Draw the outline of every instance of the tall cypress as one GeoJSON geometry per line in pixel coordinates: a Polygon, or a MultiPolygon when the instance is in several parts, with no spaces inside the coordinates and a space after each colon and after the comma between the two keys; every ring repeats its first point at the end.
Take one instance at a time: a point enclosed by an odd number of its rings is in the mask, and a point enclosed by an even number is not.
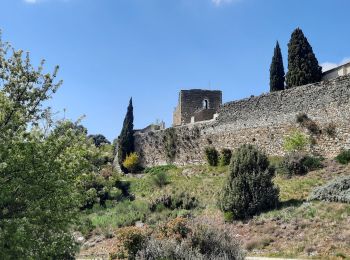
{"type": "Polygon", "coordinates": [[[271,64],[270,69],[270,92],[278,91],[284,89],[285,74],[284,69],[282,56],[280,47],[278,42],[277,40],[276,46],[274,49],[274,53],[271,64]]]}
{"type": "Polygon", "coordinates": [[[300,28],[298,28],[292,33],[290,41],[288,45],[288,72],[286,78],[287,88],[290,88],[316,82],[321,81],[322,77],[322,67],[320,66],[311,46],[300,28]]]}
{"type": "Polygon", "coordinates": [[[132,98],[131,98],[128,106],[126,115],[123,124],[123,128],[122,128],[120,136],[118,138],[118,162],[122,171],[127,174],[127,170],[123,165],[123,163],[125,159],[130,153],[134,152],[134,140],[133,119],[134,121],[133,111],[132,98]]]}

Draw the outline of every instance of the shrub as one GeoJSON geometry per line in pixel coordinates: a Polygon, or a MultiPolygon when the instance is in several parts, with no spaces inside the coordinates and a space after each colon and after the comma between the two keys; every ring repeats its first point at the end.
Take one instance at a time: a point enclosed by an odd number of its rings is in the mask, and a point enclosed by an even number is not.
{"type": "Polygon", "coordinates": [[[309,144],[309,140],[308,139],[304,134],[299,131],[294,131],[290,136],[286,136],[284,140],[284,145],[283,143],[284,149],[288,152],[294,152],[301,151],[305,150],[306,146],[309,144]]]}
{"type": "Polygon", "coordinates": [[[297,122],[303,127],[309,130],[310,133],[315,134],[315,135],[320,134],[320,130],[318,126],[315,121],[314,121],[308,117],[305,113],[301,113],[297,115],[297,122]]]}
{"type": "Polygon", "coordinates": [[[324,130],[328,136],[333,137],[335,136],[336,132],[336,125],[332,122],[330,123],[326,126],[324,130]]]}
{"type": "Polygon", "coordinates": [[[206,147],[205,150],[206,159],[209,165],[212,166],[217,166],[218,164],[219,155],[217,150],[213,147],[206,147]]]}
{"type": "Polygon", "coordinates": [[[220,229],[208,224],[198,223],[194,222],[190,223],[183,219],[177,219],[166,225],[168,230],[163,236],[153,237],[147,241],[144,248],[138,252],[137,259],[144,260],[168,259],[171,260],[183,259],[210,260],[224,259],[243,260],[245,256],[238,242],[227,229],[222,228],[220,229]]]}
{"type": "Polygon", "coordinates": [[[305,159],[304,163],[308,170],[309,171],[310,171],[322,168],[323,166],[322,161],[325,159],[321,157],[318,157],[307,155],[305,159]]]}
{"type": "Polygon", "coordinates": [[[123,249],[126,251],[124,255],[125,255],[130,259],[135,259],[137,252],[143,248],[148,236],[147,231],[146,229],[135,227],[128,227],[120,229],[117,235],[117,236],[122,245],[123,249]]]}
{"type": "Polygon", "coordinates": [[[305,154],[301,152],[293,152],[284,156],[279,168],[280,168],[283,174],[286,174],[290,176],[295,175],[301,175],[305,174],[309,171],[317,169],[322,168],[322,158],[310,156],[305,154]]]}
{"type": "Polygon", "coordinates": [[[198,201],[195,196],[191,196],[189,193],[185,192],[179,192],[181,193],[170,194],[164,194],[161,196],[157,198],[150,203],[150,211],[154,211],[160,207],[167,208],[172,210],[177,209],[182,209],[189,210],[194,208],[198,206],[198,201]]]}
{"type": "Polygon", "coordinates": [[[220,159],[220,166],[226,166],[230,164],[231,156],[232,158],[232,153],[230,149],[223,149],[221,150],[220,159]]]}
{"type": "Polygon", "coordinates": [[[262,211],[277,207],[278,203],[278,198],[279,192],[278,188],[274,186],[272,179],[274,176],[274,169],[269,166],[269,162],[267,156],[252,145],[242,145],[233,156],[231,162],[229,175],[224,185],[219,201],[219,206],[223,212],[233,212],[233,219],[243,219],[254,215],[262,211]]]}
{"type": "Polygon", "coordinates": [[[338,163],[344,164],[348,164],[350,161],[350,150],[344,150],[342,151],[341,151],[339,155],[335,158],[338,163]]]}
{"type": "Polygon", "coordinates": [[[310,200],[317,200],[333,202],[337,202],[350,203],[350,176],[345,176],[347,177],[341,177],[334,180],[321,187],[316,188],[311,194],[309,197],[310,200]]]}
{"type": "Polygon", "coordinates": [[[139,169],[140,164],[139,157],[137,153],[133,152],[126,156],[126,158],[123,163],[123,165],[128,171],[129,172],[133,173],[139,169]]]}
{"type": "Polygon", "coordinates": [[[118,188],[119,176],[108,167],[104,167],[98,174],[94,172],[80,176],[78,180],[78,187],[80,192],[83,196],[84,201],[81,209],[91,209],[95,203],[99,203],[101,206],[105,206],[107,200],[120,200],[123,196],[122,191],[118,188]]]}
{"type": "Polygon", "coordinates": [[[180,241],[185,238],[190,234],[191,230],[188,223],[187,219],[180,217],[176,217],[178,218],[173,219],[166,223],[162,225],[160,225],[158,230],[156,236],[161,239],[174,239],[178,241],[180,241]]]}
{"type": "Polygon", "coordinates": [[[160,172],[158,173],[157,173],[152,176],[152,180],[154,184],[160,188],[161,188],[169,183],[168,179],[168,175],[164,172],[160,172]]]}

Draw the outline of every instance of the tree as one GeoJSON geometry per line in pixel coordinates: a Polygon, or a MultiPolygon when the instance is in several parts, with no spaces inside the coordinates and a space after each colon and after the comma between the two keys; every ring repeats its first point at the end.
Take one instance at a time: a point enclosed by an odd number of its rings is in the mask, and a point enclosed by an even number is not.
{"type": "Polygon", "coordinates": [[[236,152],[231,160],[229,176],[224,184],[223,190],[220,196],[219,205],[222,211],[226,213],[230,213],[234,219],[243,219],[254,215],[264,210],[275,208],[278,203],[278,198],[279,190],[273,184],[272,179],[274,176],[274,169],[269,166],[269,162],[267,156],[252,145],[242,145],[236,152]]]}
{"type": "Polygon", "coordinates": [[[288,71],[286,77],[287,88],[290,88],[320,81],[322,78],[322,67],[320,66],[311,46],[300,28],[298,28],[292,33],[290,41],[288,45],[288,71]]]}
{"type": "Polygon", "coordinates": [[[96,135],[89,135],[88,138],[92,139],[94,144],[95,144],[96,147],[99,147],[104,144],[110,144],[109,140],[103,135],[102,134],[98,134],[96,135]]]}
{"type": "Polygon", "coordinates": [[[129,106],[128,106],[126,115],[123,123],[123,127],[121,131],[121,133],[118,139],[118,162],[121,169],[125,174],[129,171],[123,166],[123,163],[127,156],[133,152],[134,152],[134,137],[133,122],[134,118],[133,116],[133,112],[132,97],[129,102],[129,106]]]}
{"type": "Polygon", "coordinates": [[[270,92],[278,91],[280,90],[284,90],[285,73],[284,70],[283,61],[280,47],[278,42],[277,40],[276,46],[274,50],[274,56],[273,56],[270,68],[270,92]]]}
{"type": "Polygon", "coordinates": [[[75,252],[75,244],[71,233],[71,229],[76,220],[81,197],[76,188],[76,180],[88,166],[86,146],[86,137],[63,122],[56,125],[51,119],[49,110],[43,107],[43,103],[57,90],[62,82],[55,82],[57,67],[52,74],[43,72],[43,61],[37,70],[31,65],[28,53],[23,59],[23,52],[14,50],[10,44],[4,43],[0,40],[0,249],[0,259],[73,259],[75,252]],[[39,122],[45,123],[47,128],[39,128],[39,122]]]}

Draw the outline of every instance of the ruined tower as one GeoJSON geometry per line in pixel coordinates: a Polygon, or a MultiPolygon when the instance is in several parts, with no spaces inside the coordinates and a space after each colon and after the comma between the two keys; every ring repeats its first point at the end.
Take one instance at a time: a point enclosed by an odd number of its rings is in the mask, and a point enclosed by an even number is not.
{"type": "Polygon", "coordinates": [[[179,99],[177,107],[175,109],[173,116],[173,126],[176,126],[213,119],[215,114],[222,103],[222,92],[218,90],[210,90],[194,89],[189,90],[181,90],[179,94],[179,99]]]}

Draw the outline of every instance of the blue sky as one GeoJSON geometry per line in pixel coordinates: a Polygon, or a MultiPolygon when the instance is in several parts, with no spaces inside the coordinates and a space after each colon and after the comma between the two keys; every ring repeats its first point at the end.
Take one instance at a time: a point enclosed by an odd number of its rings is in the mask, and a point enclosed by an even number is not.
{"type": "Polygon", "coordinates": [[[30,52],[34,63],[38,64],[39,60],[44,57],[47,61],[46,69],[51,69],[56,64],[61,66],[59,78],[65,80],[63,85],[50,104],[57,111],[67,110],[66,116],[74,120],[86,114],[83,123],[91,134],[102,133],[112,140],[119,134],[129,98],[133,96],[134,104],[135,128],[141,128],[158,119],[163,119],[169,127],[172,120],[172,113],[177,103],[179,89],[195,88],[218,89],[223,90],[223,98],[225,102],[267,92],[269,88],[269,68],[276,40],[280,41],[286,69],[287,65],[287,45],[291,33],[296,27],[300,27],[308,38],[320,63],[324,63],[328,67],[350,59],[350,22],[349,17],[350,1],[346,0],[158,0],[0,0],[1,13],[0,22],[4,40],[9,41],[16,47],[30,52]]]}

